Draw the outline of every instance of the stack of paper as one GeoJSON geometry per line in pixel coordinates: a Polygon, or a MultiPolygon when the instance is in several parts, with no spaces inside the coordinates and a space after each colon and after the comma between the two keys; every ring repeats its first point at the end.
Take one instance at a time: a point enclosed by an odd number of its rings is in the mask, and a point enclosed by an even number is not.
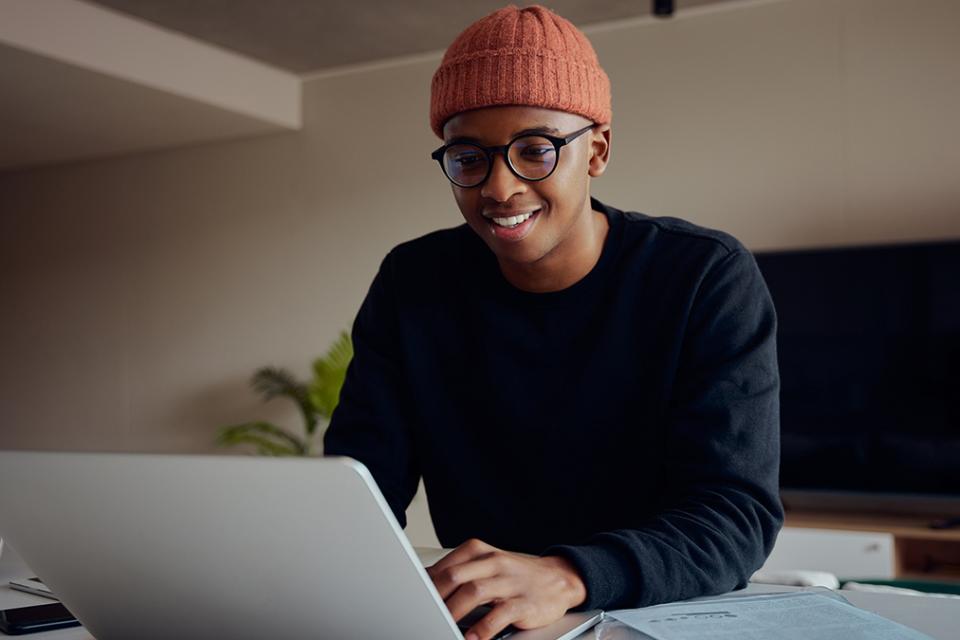
{"type": "Polygon", "coordinates": [[[781,593],[733,596],[659,605],[645,608],[607,612],[605,619],[596,629],[597,640],[637,640],[643,638],[662,640],[807,640],[814,638],[821,640],[932,640],[929,636],[870,612],[855,607],[838,594],[826,589],[781,593]]]}

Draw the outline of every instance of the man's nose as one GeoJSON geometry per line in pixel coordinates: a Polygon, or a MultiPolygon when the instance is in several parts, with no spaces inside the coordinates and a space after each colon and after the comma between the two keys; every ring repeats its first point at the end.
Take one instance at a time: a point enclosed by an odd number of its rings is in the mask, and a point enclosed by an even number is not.
{"type": "Polygon", "coordinates": [[[527,187],[524,182],[511,172],[503,153],[494,153],[492,160],[490,174],[481,189],[481,196],[500,202],[507,202],[514,194],[525,192],[527,187]]]}

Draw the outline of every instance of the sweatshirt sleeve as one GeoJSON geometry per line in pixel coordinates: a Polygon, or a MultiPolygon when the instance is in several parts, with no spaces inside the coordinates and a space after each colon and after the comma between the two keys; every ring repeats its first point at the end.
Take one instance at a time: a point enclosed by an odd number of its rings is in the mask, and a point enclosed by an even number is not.
{"type": "Polygon", "coordinates": [[[333,413],[324,438],[324,455],[348,456],[362,462],[371,472],[401,527],[406,527],[405,511],[417,489],[420,475],[411,439],[408,396],[402,367],[397,316],[396,294],[393,284],[393,261],[391,252],[384,258],[353,323],[351,333],[354,355],[348,367],[338,404],[333,413]]]}
{"type": "MultiPolygon", "coordinates": [[[[770,552],[784,518],[779,496],[779,377],[776,354],[776,316],[773,303],[753,255],[741,247],[718,260],[702,279],[689,314],[675,379],[664,420],[664,509],[637,527],[597,533],[581,545],[553,546],[541,555],[558,555],[571,560],[585,582],[588,597],[578,610],[630,608],[726,592],[744,585],[770,552]]],[[[624,509],[629,509],[629,494],[623,494],[624,509]]]]}

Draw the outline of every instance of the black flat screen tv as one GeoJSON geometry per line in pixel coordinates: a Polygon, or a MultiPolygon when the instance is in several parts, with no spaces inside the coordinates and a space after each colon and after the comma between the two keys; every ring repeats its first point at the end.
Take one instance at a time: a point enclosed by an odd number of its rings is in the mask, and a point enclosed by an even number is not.
{"type": "Polygon", "coordinates": [[[859,498],[868,509],[870,496],[943,499],[955,512],[960,506],[960,242],[954,241],[754,253],[772,297],[778,316],[778,359],[781,376],[781,485],[787,495],[796,497],[804,492],[845,494],[859,498]]]}

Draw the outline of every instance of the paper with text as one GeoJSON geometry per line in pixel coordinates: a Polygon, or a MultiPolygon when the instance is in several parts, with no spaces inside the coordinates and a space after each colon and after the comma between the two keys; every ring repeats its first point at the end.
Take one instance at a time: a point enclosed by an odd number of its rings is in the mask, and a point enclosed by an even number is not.
{"type": "Polygon", "coordinates": [[[659,640],[734,640],[853,640],[932,640],[928,635],[854,606],[833,591],[817,589],[808,591],[713,598],[706,600],[667,604],[638,609],[611,611],[606,615],[641,633],[625,633],[611,625],[597,630],[597,639],[606,640],[650,637],[659,640]]]}

